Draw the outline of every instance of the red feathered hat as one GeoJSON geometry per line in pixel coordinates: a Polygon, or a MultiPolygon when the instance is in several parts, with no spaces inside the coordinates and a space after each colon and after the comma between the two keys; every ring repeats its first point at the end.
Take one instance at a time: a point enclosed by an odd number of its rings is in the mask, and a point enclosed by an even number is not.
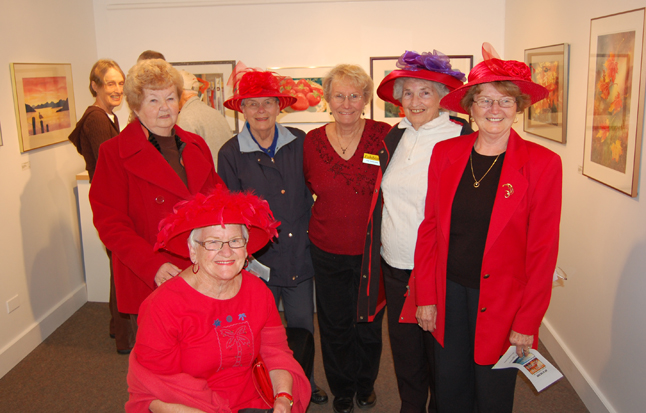
{"type": "Polygon", "coordinates": [[[281,224],[274,218],[267,201],[256,196],[251,193],[231,192],[222,185],[217,185],[216,189],[207,195],[198,193],[193,199],[186,201],[181,201],[175,205],[172,213],[160,222],[158,235],[154,250],[164,249],[181,256],[188,257],[189,253],[187,242],[188,236],[193,229],[217,225],[234,224],[241,224],[247,226],[249,237],[246,248],[248,253],[252,254],[262,248],[273,238],[278,236],[276,228],[281,224]]]}
{"type": "Polygon", "coordinates": [[[281,110],[294,104],[297,100],[295,97],[279,92],[280,82],[283,78],[270,71],[262,71],[255,69],[248,69],[236,74],[235,87],[235,95],[224,102],[224,106],[230,109],[242,112],[241,105],[243,99],[251,98],[274,97],[278,98],[281,110]]]}
{"type": "Polygon", "coordinates": [[[446,95],[441,101],[440,105],[449,110],[461,113],[469,114],[460,104],[461,100],[472,86],[485,83],[500,81],[509,81],[515,84],[520,88],[521,92],[530,96],[532,105],[533,104],[545,98],[549,93],[546,88],[532,81],[531,76],[531,70],[525,63],[513,60],[502,60],[495,57],[495,52],[489,43],[484,43],[482,49],[484,61],[476,65],[469,74],[468,79],[468,83],[446,95]],[[491,51],[486,49],[491,48],[491,51]]]}
{"type": "Polygon", "coordinates": [[[396,65],[402,70],[395,70],[389,73],[381,82],[377,90],[377,95],[383,100],[401,107],[401,102],[393,97],[393,92],[395,80],[399,78],[413,78],[427,80],[437,82],[445,85],[451,92],[462,85],[466,75],[458,70],[453,69],[450,63],[450,58],[442,53],[435,50],[432,52],[424,52],[421,55],[413,51],[407,51],[400,56],[396,65]]]}

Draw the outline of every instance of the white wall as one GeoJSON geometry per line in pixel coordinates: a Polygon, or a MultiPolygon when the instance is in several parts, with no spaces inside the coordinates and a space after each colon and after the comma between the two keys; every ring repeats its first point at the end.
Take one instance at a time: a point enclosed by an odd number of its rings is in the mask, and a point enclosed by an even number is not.
{"type": "MultiPolygon", "coordinates": [[[[486,39],[503,53],[504,0],[481,1],[477,0],[465,0],[458,2],[435,1],[386,1],[191,7],[136,8],[131,5],[120,7],[122,0],[94,0],[97,30],[97,47],[99,56],[114,58],[126,72],[135,62],[141,52],[149,48],[162,52],[168,61],[182,61],[240,60],[251,67],[331,66],[340,63],[353,63],[361,65],[369,73],[371,56],[399,56],[407,49],[421,52],[436,49],[446,54],[472,54],[479,62],[481,42],[486,39]],[[456,26],[452,16],[460,15],[460,25],[456,26]],[[481,34],[484,27],[488,34],[485,39],[481,34]]],[[[125,104],[118,117],[127,119],[125,104]]],[[[300,124],[301,129],[308,130],[314,125],[300,124]]],[[[181,4],[180,0],[160,3],[181,4]]],[[[141,0],[135,4],[146,4],[141,0]]]]}
{"type": "MultiPolygon", "coordinates": [[[[555,288],[550,308],[545,319],[544,340],[550,340],[550,349],[564,369],[591,411],[642,412],[646,403],[645,381],[646,361],[640,354],[639,346],[646,341],[646,317],[643,294],[646,289],[646,204],[641,203],[641,197],[632,198],[583,176],[578,170],[583,160],[590,26],[590,19],[643,7],[643,0],[615,0],[611,2],[591,2],[587,0],[541,0],[540,6],[530,7],[525,0],[506,0],[506,16],[505,58],[523,59],[524,49],[566,42],[571,45],[567,145],[562,145],[524,134],[529,138],[559,153],[563,161],[564,172],[562,230],[559,264],[570,277],[562,287],[555,288]]],[[[646,167],[642,166],[640,180],[644,182],[646,167]]]]}
{"type": "Polygon", "coordinates": [[[71,143],[63,143],[21,154],[19,145],[10,76],[10,62],[29,63],[72,63],[78,116],[91,101],[87,86],[89,71],[97,56],[92,3],[84,0],[61,0],[53,2],[33,0],[3,0],[0,15],[0,91],[0,121],[4,145],[0,149],[0,186],[2,193],[0,208],[0,358],[0,378],[85,302],[85,288],[81,257],[75,193],[75,174],[84,169],[84,163],[71,143]],[[21,306],[8,315],[5,302],[17,294],[21,306]],[[23,170],[24,163],[29,163],[29,169],[23,170]]]}

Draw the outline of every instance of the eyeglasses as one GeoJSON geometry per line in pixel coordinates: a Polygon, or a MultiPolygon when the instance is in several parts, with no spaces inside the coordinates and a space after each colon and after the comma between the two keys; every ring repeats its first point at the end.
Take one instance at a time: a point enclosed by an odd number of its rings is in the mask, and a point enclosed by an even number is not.
{"type": "Polygon", "coordinates": [[[259,110],[261,106],[265,109],[270,109],[272,108],[278,103],[276,99],[268,99],[260,103],[261,102],[253,101],[248,100],[243,102],[242,106],[252,110],[259,110]]]}
{"type": "Polygon", "coordinates": [[[339,104],[343,103],[346,99],[347,98],[351,103],[355,103],[363,99],[363,95],[361,94],[355,94],[355,93],[348,95],[347,96],[340,93],[332,96],[332,100],[339,104]]]}
{"type": "Polygon", "coordinates": [[[487,109],[492,107],[494,102],[498,103],[499,107],[504,108],[509,108],[513,107],[516,103],[516,98],[506,97],[497,100],[486,98],[478,99],[473,101],[481,108],[487,109]]]}
{"type": "Polygon", "coordinates": [[[222,249],[225,243],[232,249],[238,249],[246,246],[247,242],[246,238],[235,238],[228,241],[213,240],[205,241],[194,241],[203,247],[207,250],[212,251],[218,251],[222,249]]]}

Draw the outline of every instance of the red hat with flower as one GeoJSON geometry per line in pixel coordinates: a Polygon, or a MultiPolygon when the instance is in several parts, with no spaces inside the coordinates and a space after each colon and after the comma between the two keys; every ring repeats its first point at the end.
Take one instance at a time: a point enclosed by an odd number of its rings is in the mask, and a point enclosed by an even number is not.
{"type": "Polygon", "coordinates": [[[468,82],[461,87],[449,93],[441,100],[440,105],[449,110],[461,113],[470,114],[461,106],[460,102],[472,86],[480,84],[501,81],[509,81],[518,86],[523,94],[529,95],[533,104],[545,98],[549,93],[546,88],[532,81],[531,76],[531,70],[525,63],[513,60],[501,60],[493,48],[489,43],[483,43],[482,50],[484,61],[476,65],[470,72],[468,78],[468,82]]]}
{"type": "Polygon", "coordinates": [[[381,82],[377,90],[377,95],[383,100],[401,107],[401,102],[393,97],[395,80],[399,78],[415,78],[437,82],[445,85],[451,92],[462,85],[465,79],[465,74],[457,70],[453,69],[450,63],[450,58],[442,53],[435,50],[432,52],[423,52],[421,55],[413,51],[406,51],[400,56],[396,65],[400,70],[395,70],[389,73],[381,82]]]}
{"type": "Polygon", "coordinates": [[[276,221],[269,207],[268,202],[249,192],[231,192],[222,185],[217,185],[215,189],[207,195],[198,193],[193,199],[178,202],[174,207],[173,212],[161,221],[159,225],[159,231],[154,249],[156,251],[163,249],[184,257],[189,257],[187,242],[188,236],[193,229],[217,225],[236,224],[246,225],[249,235],[246,251],[251,254],[261,249],[273,238],[279,236],[276,229],[281,223],[276,221]]]}
{"type": "Polygon", "coordinates": [[[242,112],[241,104],[243,99],[252,98],[274,97],[278,98],[281,110],[296,103],[297,99],[293,96],[280,92],[280,82],[285,77],[279,76],[274,72],[257,70],[259,69],[246,68],[235,72],[231,75],[234,80],[234,95],[224,102],[224,106],[230,109],[242,112]]]}

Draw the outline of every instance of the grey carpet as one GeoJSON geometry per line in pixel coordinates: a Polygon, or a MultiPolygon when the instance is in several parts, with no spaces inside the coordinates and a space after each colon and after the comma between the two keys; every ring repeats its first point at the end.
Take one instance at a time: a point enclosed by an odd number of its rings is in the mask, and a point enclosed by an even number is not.
{"type": "MultiPolygon", "coordinates": [[[[128,361],[127,356],[118,355],[115,350],[114,341],[108,335],[109,310],[106,303],[87,303],[13,369],[0,380],[0,412],[16,413],[49,412],[121,412],[128,397],[126,379],[128,361]]],[[[588,411],[567,380],[563,379],[539,394],[533,388],[521,373],[516,388],[514,412],[584,412],[588,411]]],[[[399,411],[399,402],[386,327],[384,322],[384,350],[382,355],[380,371],[375,390],[378,396],[378,403],[369,413],[391,413],[399,411]]],[[[318,384],[328,391],[318,346],[319,339],[316,333],[317,352],[315,363],[315,377],[318,384]]],[[[310,405],[308,413],[332,412],[331,400],[326,406],[310,405]]],[[[538,349],[554,363],[546,349],[541,344],[538,349]]]]}

